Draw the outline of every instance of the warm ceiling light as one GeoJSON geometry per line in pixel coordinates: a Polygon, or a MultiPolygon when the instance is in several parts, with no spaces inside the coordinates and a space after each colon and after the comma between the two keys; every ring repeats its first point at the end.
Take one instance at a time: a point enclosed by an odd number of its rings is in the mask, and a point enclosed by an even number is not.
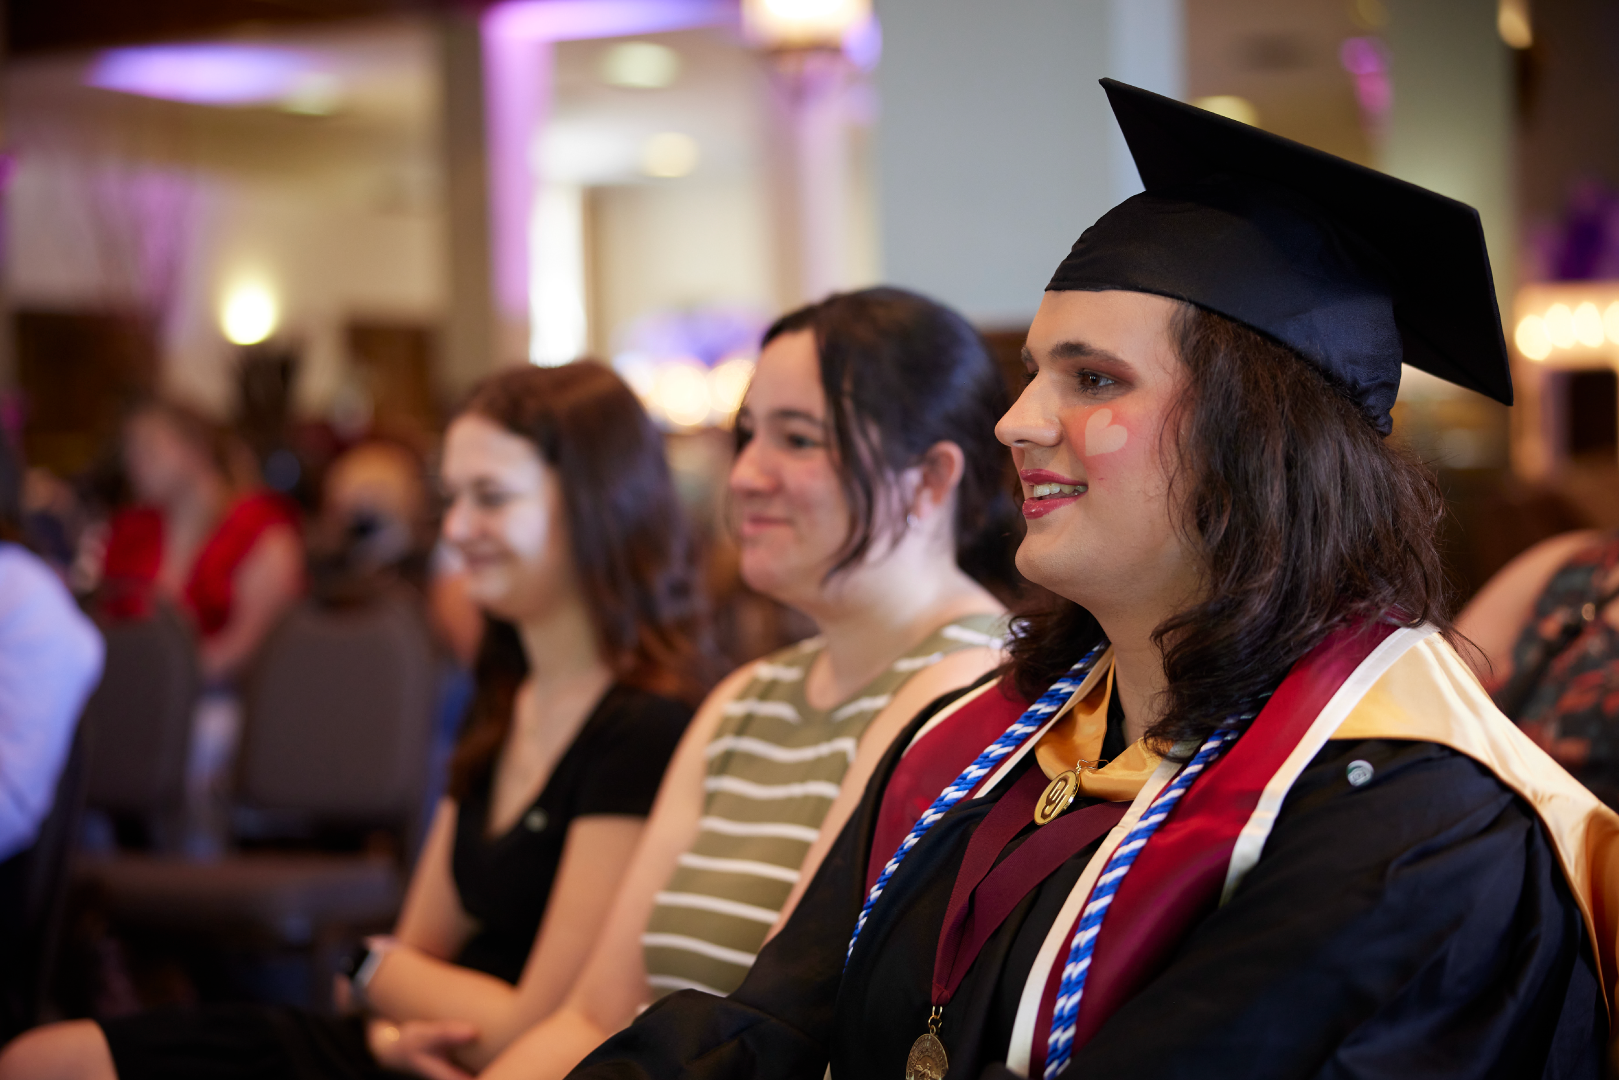
{"type": "Polygon", "coordinates": [[[1259,116],[1256,108],[1248,99],[1233,95],[1213,95],[1193,99],[1192,104],[1197,107],[1240,122],[1250,126],[1259,126],[1259,116]]]}
{"type": "Polygon", "coordinates": [[[274,332],[279,316],[278,306],[274,296],[267,287],[256,283],[238,285],[228,293],[221,308],[220,317],[221,328],[226,338],[234,344],[246,346],[264,341],[274,332]]]}
{"type": "Polygon", "coordinates": [[[1528,0],[1498,0],[1497,25],[1499,35],[1503,42],[1513,49],[1521,50],[1529,48],[1534,43],[1528,7],[1528,0]]]}
{"type": "Polygon", "coordinates": [[[1572,348],[1576,341],[1573,314],[1571,310],[1566,304],[1556,303],[1549,308],[1544,317],[1544,324],[1546,336],[1553,346],[1564,349],[1572,348]]]}
{"type": "Polygon", "coordinates": [[[699,146],[691,136],[676,132],[666,132],[652,136],[644,145],[642,155],[642,170],[646,175],[657,178],[679,178],[688,175],[696,167],[699,156],[699,146]]]}
{"type": "Polygon", "coordinates": [[[1544,360],[1552,350],[1552,344],[1546,333],[1544,319],[1535,315],[1529,315],[1521,319],[1517,326],[1514,338],[1515,345],[1520,353],[1529,359],[1537,361],[1544,360]]]}
{"type": "Polygon", "coordinates": [[[1602,345],[1606,336],[1602,318],[1593,302],[1585,302],[1578,305],[1573,314],[1573,323],[1574,335],[1580,344],[1592,348],[1602,345]]]}
{"type": "Polygon", "coordinates": [[[841,48],[846,35],[872,18],[870,0],[743,0],[743,25],[749,37],[760,44],[773,49],[816,48],[841,48]]]}
{"type": "Polygon", "coordinates": [[[1604,326],[1608,341],[1619,346],[1619,301],[1614,301],[1606,308],[1603,317],[1604,326]]]}
{"type": "Polygon", "coordinates": [[[679,54],[673,49],[658,43],[643,41],[633,41],[615,44],[602,54],[599,71],[602,81],[612,86],[635,89],[661,89],[672,85],[679,73],[681,63],[679,54]]]}
{"type": "Polygon", "coordinates": [[[746,357],[732,357],[717,364],[708,374],[707,378],[709,394],[713,410],[727,417],[735,414],[742,403],[754,369],[754,362],[746,357]]]}
{"type": "Polygon", "coordinates": [[[678,359],[662,364],[655,377],[651,397],[654,408],[673,424],[682,427],[696,427],[706,421],[712,406],[707,377],[708,371],[701,363],[691,359],[678,359]]]}
{"type": "Polygon", "coordinates": [[[283,111],[299,115],[322,117],[335,114],[342,104],[344,89],[342,81],[335,75],[319,72],[306,72],[298,75],[281,103],[283,111]]]}

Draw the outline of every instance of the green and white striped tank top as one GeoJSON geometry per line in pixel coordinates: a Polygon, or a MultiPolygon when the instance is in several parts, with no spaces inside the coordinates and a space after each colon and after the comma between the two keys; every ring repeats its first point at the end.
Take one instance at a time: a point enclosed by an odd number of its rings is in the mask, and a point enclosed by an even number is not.
{"type": "Polygon", "coordinates": [[[800,867],[856,754],[858,741],[869,724],[911,676],[963,647],[1000,646],[1007,625],[1003,616],[973,615],[942,626],[847,701],[825,711],[810,707],[804,697],[805,674],[824,643],[816,637],[759,660],[748,685],[724,709],[722,722],[707,749],[704,810],[697,839],[678,864],[657,902],[642,940],[646,970],[655,997],[688,987],[726,995],[741,983],[798,877],[800,867]]]}

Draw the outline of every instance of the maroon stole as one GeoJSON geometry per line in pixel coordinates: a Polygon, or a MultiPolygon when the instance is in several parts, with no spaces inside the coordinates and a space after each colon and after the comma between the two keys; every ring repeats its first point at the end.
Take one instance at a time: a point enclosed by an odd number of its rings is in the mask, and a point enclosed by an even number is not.
{"type": "Polygon", "coordinates": [[[1030,702],[1006,692],[1001,684],[984,687],[977,696],[912,743],[895,767],[884,790],[873,837],[865,889],[868,893],[890,857],[940,792],[972,762],[982,748],[994,742],[1028,707],[1030,702]]]}
{"type": "MultiPolygon", "coordinates": [[[[1099,930],[1085,991],[1077,1017],[1073,1048],[1076,1053],[1135,992],[1161,972],[1186,934],[1218,905],[1236,842],[1266,787],[1340,686],[1396,627],[1389,623],[1336,631],[1296,663],[1242,737],[1193,784],[1169,818],[1147,842],[1120,887],[1099,930]]],[[[1066,951],[1068,936],[1049,977],[1037,1016],[1029,1076],[1039,1076],[1043,1070],[1046,1039],[1066,951]]]]}

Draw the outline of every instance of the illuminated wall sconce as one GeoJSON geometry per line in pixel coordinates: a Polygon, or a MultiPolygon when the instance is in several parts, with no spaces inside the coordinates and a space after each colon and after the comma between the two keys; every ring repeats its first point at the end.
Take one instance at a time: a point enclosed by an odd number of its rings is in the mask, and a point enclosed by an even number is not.
{"type": "Polygon", "coordinates": [[[276,298],[268,287],[258,282],[245,282],[233,286],[226,294],[220,310],[220,326],[225,337],[233,344],[244,346],[260,343],[270,337],[277,327],[280,313],[276,298]]]}
{"type": "Polygon", "coordinates": [[[1518,352],[1526,359],[1555,366],[1582,367],[1598,366],[1619,362],[1619,282],[1582,282],[1578,283],[1530,285],[1519,292],[1516,305],[1518,316],[1513,333],[1513,342],[1518,352]]]}
{"type": "Polygon", "coordinates": [[[871,0],[743,0],[742,9],[744,31],[750,39],[760,46],[773,51],[813,49],[841,50],[848,35],[871,20],[871,0]]]}

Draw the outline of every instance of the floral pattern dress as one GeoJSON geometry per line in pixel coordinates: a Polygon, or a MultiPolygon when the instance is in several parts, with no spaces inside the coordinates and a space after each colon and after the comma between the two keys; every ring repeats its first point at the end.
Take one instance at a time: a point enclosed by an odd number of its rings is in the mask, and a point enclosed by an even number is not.
{"type": "MultiPolygon", "coordinates": [[[[1619,808],[1619,632],[1600,614],[1588,620],[1574,639],[1551,659],[1539,679],[1532,685],[1513,719],[1607,805],[1619,808]]],[[[1512,657],[1514,672],[1533,664],[1547,641],[1554,640],[1567,617],[1612,591],[1619,582],[1619,533],[1610,534],[1578,553],[1553,575],[1535,606],[1534,613],[1514,647],[1512,657]]],[[[1619,610],[1619,600],[1615,600],[1606,614],[1619,610]]]]}

